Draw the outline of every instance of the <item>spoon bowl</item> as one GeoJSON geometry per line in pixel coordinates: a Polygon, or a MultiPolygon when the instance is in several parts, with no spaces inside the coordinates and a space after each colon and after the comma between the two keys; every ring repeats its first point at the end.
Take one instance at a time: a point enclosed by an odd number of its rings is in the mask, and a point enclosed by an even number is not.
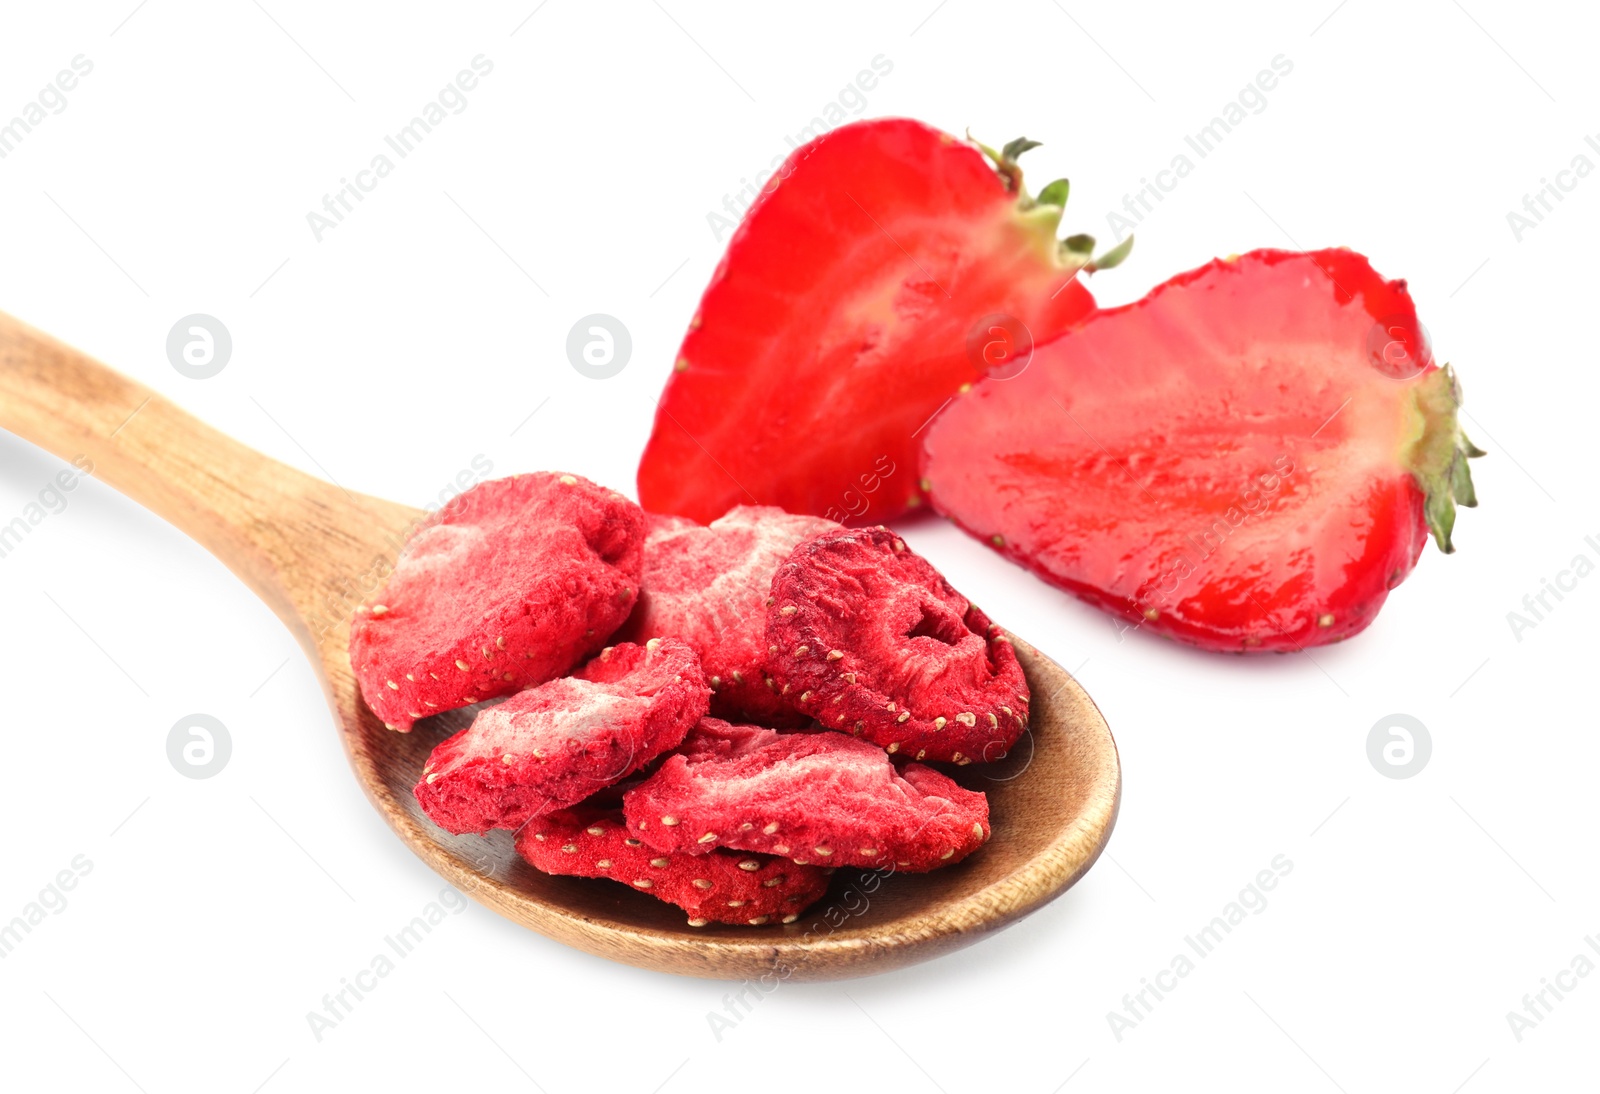
{"type": "Polygon", "coordinates": [[[1015,645],[1033,693],[1031,730],[1001,762],[948,769],[957,781],[990,797],[992,836],[982,850],[955,866],[930,873],[887,877],[883,871],[839,870],[826,896],[791,925],[688,927],[683,912],[618,884],[544,875],[517,857],[508,831],[484,837],[448,835],[425,818],[412,793],[431,748],[470,717],[462,711],[424,720],[409,735],[387,730],[360,700],[346,651],[350,619],[357,605],[380,586],[424,511],[346,491],[278,463],[216,432],[143,387],[9,317],[0,314],[0,426],[67,460],[88,456],[95,475],[176,525],[228,565],[277,612],[317,667],[352,769],[372,804],[413,852],[458,889],[513,921],[587,952],[652,970],[719,979],[833,979],[865,975],[911,964],[963,946],[1022,917],[1064,892],[1093,865],[1109,837],[1120,801],[1120,766],[1109,728],[1089,697],[1068,673],[1019,638],[1015,645]]]}

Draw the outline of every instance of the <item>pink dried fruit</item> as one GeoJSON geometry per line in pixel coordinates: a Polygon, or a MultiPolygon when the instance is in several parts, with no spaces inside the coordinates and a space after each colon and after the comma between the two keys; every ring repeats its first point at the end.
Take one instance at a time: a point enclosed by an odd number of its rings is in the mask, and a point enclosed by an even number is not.
{"type": "Polygon", "coordinates": [[[624,810],[631,833],[659,851],[700,855],[723,848],[780,855],[805,864],[891,868],[901,872],[922,872],[953,864],[983,845],[990,833],[986,795],[962,788],[944,774],[914,762],[899,772],[881,748],[833,733],[785,733],[706,718],[652,776],[624,796],[624,810]]]}
{"type": "Polygon", "coordinates": [[[547,682],[479,713],[471,726],[436,746],[414,792],[427,815],[452,833],[481,833],[496,828],[516,828],[534,817],[570,806],[624,778],[678,743],[707,709],[710,694],[693,651],[685,643],[666,639],[609,648],[573,677],[547,682]]]}
{"type": "Polygon", "coordinates": [[[634,502],[572,474],[537,473],[484,483],[466,492],[424,523],[411,538],[383,589],[357,612],[350,634],[350,661],[367,705],[391,728],[406,731],[421,718],[527,688],[558,677],[601,648],[634,608],[638,589],[646,517],[634,502]]]}
{"type": "Polygon", "coordinates": [[[829,531],[800,544],[774,576],[767,618],[770,673],[795,705],[827,728],[854,734],[907,758],[967,763],[999,760],[1028,726],[1030,690],[1009,638],[893,532],[883,528],[829,531]]]}
{"type": "Polygon", "coordinates": [[[629,835],[619,811],[582,806],[537,818],[521,830],[516,841],[517,850],[533,867],[554,875],[608,878],[686,910],[694,927],[712,922],[760,925],[790,923],[825,893],[829,881],[823,868],[797,865],[781,858],[724,851],[707,854],[664,853],[629,835]]]}
{"type": "Polygon", "coordinates": [[[686,640],[697,652],[713,692],[710,712],[719,717],[754,721],[769,725],[800,725],[806,721],[767,679],[766,604],[774,572],[800,542],[840,525],[823,518],[793,515],[769,506],[739,506],[705,527],[681,517],[651,517],[643,552],[640,604],[619,637],[633,642],[664,635],[686,640]]]}

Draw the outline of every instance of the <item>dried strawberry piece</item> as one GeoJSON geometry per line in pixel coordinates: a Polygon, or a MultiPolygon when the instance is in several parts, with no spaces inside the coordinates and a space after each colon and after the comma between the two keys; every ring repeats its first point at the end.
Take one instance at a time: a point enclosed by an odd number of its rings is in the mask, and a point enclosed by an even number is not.
{"type": "Polygon", "coordinates": [[[600,649],[628,616],[637,599],[645,525],[644,511],[628,499],[571,474],[537,473],[488,482],[467,491],[421,525],[407,545],[383,589],[358,611],[351,628],[350,660],[366,703],[390,728],[405,731],[418,719],[540,684],[561,675],[600,649]]]}
{"type": "Polygon", "coordinates": [[[722,851],[706,854],[665,853],[647,846],[628,833],[619,810],[582,806],[540,817],[523,828],[516,840],[517,851],[533,866],[553,875],[608,878],[687,910],[690,926],[703,926],[709,922],[763,924],[771,922],[790,923],[827,891],[829,871],[768,856],[722,851]]]}
{"type": "Polygon", "coordinates": [[[989,836],[988,801],[983,793],[966,790],[941,773],[914,762],[899,772],[881,748],[835,733],[785,733],[706,718],[654,775],[624,796],[624,812],[633,835],[660,851],[704,854],[720,847],[785,856],[799,863],[893,868],[902,872],[922,872],[955,863],[982,845],[989,836]]]}
{"type": "Polygon", "coordinates": [[[792,515],[774,507],[739,506],[705,527],[680,517],[651,517],[643,554],[640,603],[619,638],[635,642],[658,636],[673,636],[688,642],[697,652],[713,692],[710,711],[719,717],[750,720],[769,725],[800,725],[807,721],[778,693],[766,674],[765,604],[774,572],[800,542],[840,525],[818,517],[792,515]]]}
{"type": "Polygon", "coordinates": [[[900,755],[961,764],[1001,759],[1027,726],[1030,691],[1008,637],[891,530],[875,528],[823,533],[798,547],[775,575],[768,614],[769,670],[789,700],[827,728],[853,733],[900,755]]]}
{"type": "Polygon", "coordinates": [[[426,813],[444,829],[459,834],[517,827],[533,817],[570,806],[628,775],[678,744],[707,709],[709,694],[697,657],[685,643],[659,638],[642,646],[629,644],[607,649],[574,676],[548,682],[480,712],[470,726],[436,746],[414,792],[426,813]]]}

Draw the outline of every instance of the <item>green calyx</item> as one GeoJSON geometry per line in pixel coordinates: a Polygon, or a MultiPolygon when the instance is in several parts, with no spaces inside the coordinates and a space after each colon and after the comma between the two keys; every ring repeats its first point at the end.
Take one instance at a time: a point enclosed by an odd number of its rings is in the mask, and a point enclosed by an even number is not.
{"type": "Polygon", "coordinates": [[[1056,238],[1070,191],[1068,179],[1058,179],[1044,186],[1037,196],[1030,194],[1023,185],[1023,173],[1016,160],[1020,155],[1041,144],[1027,138],[1019,138],[1009,142],[998,151],[980,142],[972,141],[991,161],[1007,188],[1018,196],[1018,219],[1029,229],[1037,233],[1054,249],[1056,259],[1065,268],[1091,273],[1115,267],[1127,258],[1133,247],[1133,236],[1129,237],[1098,257],[1093,256],[1094,238],[1086,234],[1076,234],[1060,240],[1056,238]]]}
{"type": "Polygon", "coordinates": [[[1420,432],[1402,458],[1425,495],[1425,518],[1438,546],[1446,554],[1455,550],[1451,539],[1457,506],[1476,507],[1477,501],[1468,461],[1486,454],[1466,437],[1458,422],[1458,411],[1462,401],[1460,384],[1453,370],[1448,365],[1426,374],[1412,390],[1415,410],[1421,424],[1420,432]]]}

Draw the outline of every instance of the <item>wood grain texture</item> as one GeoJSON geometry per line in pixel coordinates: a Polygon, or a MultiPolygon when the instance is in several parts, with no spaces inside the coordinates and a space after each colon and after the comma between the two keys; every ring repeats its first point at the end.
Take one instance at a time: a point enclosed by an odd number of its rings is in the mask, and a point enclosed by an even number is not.
{"type": "Polygon", "coordinates": [[[407,846],[452,884],[509,919],[585,951],[644,968],[710,978],[832,979],[870,974],[920,961],[963,946],[1022,917],[1065,891],[1094,863],[1108,839],[1120,802],[1120,766],[1111,734],[1095,705],[1071,676],[1020,639],[1016,644],[1034,696],[1031,732],[999,763],[948,769],[960,783],[989,794],[993,835],[984,849],[956,866],[928,874],[887,877],[861,870],[839,870],[826,897],[793,925],[689,928],[682,912],[623,886],[599,880],[547,877],[519,860],[505,831],[486,838],[447,835],[427,821],[411,793],[431,748],[468,718],[462,711],[424,721],[410,735],[387,731],[361,703],[346,653],[350,614],[387,573],[421,511],[344,491],[261,456],[207,427],[152,392],[9,317],[0,314],[0,426],[70,461],[84,455],[94,462],[94,474],[188,533],[236,572],[282,617],[317,665],[352,767],[371,801],[407,846]]]}

